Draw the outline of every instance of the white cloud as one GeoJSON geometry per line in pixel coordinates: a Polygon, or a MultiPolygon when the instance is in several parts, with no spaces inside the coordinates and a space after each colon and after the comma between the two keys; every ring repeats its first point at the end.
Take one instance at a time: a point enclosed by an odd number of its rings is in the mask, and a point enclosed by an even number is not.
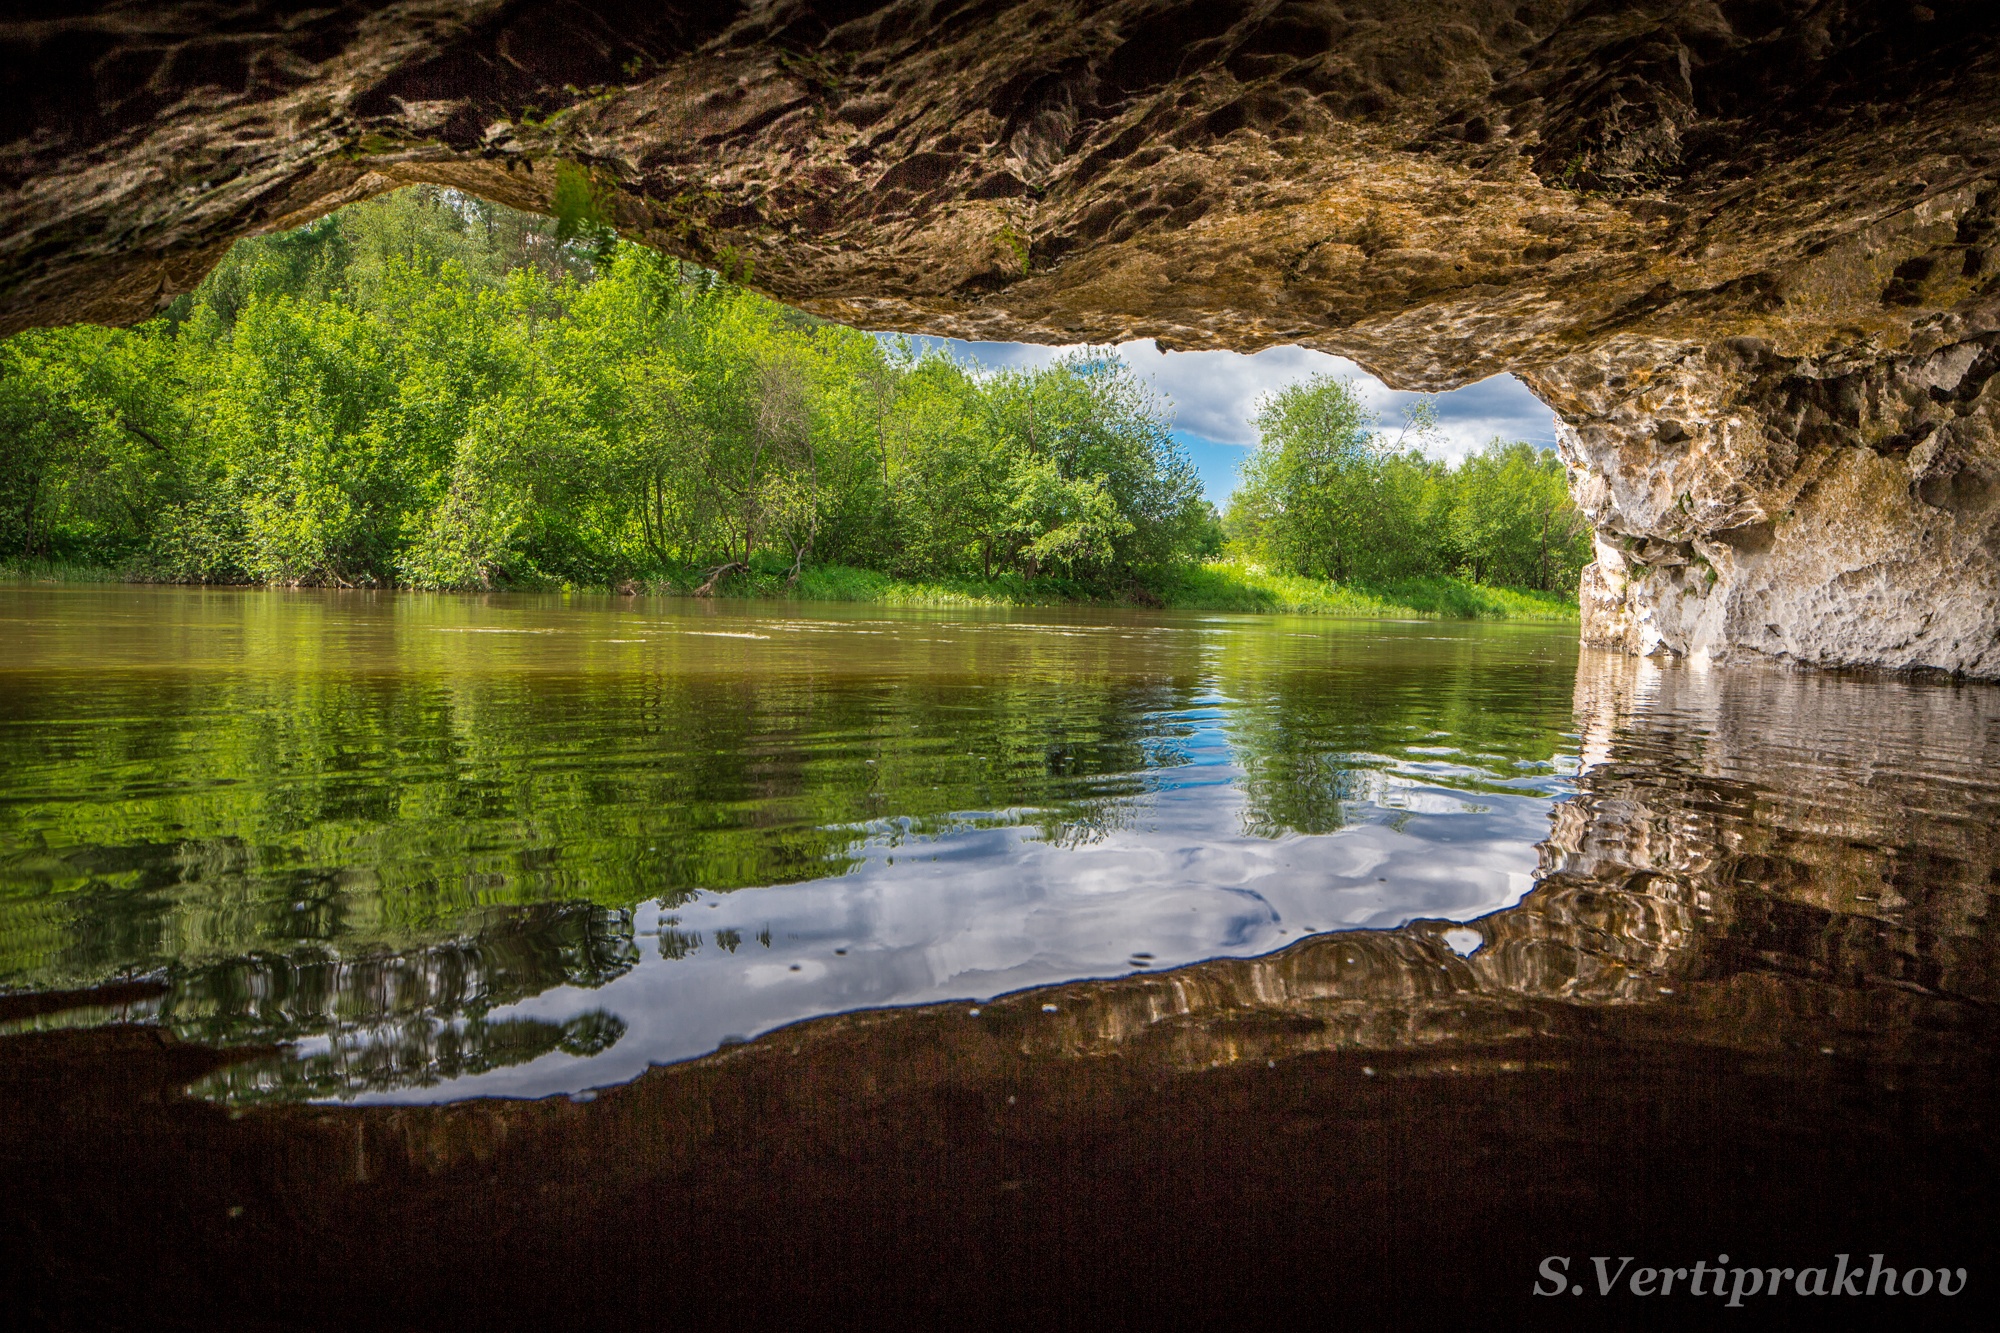
{"type": "MultiPolygon", "coordinates": [[[[1173,404],[1177,430],[1223,445],[1251,446],[1256,438],[1251,422],[1259,397],[1314,374],[1331,374],[1352,382],[1363,402],[1378,414],[1384,428],[1393,430],[1420,395],[1392,390],[1350,360],[1294,346],[1274,347],[1252,355],[1223,351],[1161,352],[1150,339],[1122,345],[1116,350],[1136,371],[1148,378],[1173,404]]],[[[1429,452],[1454,462],[1497,436],[1548,445],[1554,442],[1553,415],[1518,379],[1504,374],[1437,396],[1442,431],[1429,452]]],[[[921,345],[944,347],[989,369],[1032,369],[1046,365],[1069,348],[1017,343],[973,343],[918,337],[921,345]]]]}
{"type": "Polygon", "coordinates": [[[559,1053],[434,1085],[367,1094],[364,1103],[445,1101],[477,1096],[537,1097],[623,1083],[653,1066],[701,1056],[720,1045],[824,1014],[960,999],[972,1004],[1030,987],[1133,973],[1133,951],[1143,950],[1153,971],[1214,957],[1255,957],[1319,931],[1392,929],[1419,918],[1470,921],[1513,906],[1531,889],[1558,784],[1522,785],[1515,794],[1457,792],[1449,774],[1361,772],[1337,832],[1272,838],[1246,832],[1248,797],[1219,715],[1182,740],[1198,763],[1170,771],[1097,841],[1072,846],[1046,841],[1033,824],[859,841],[853,863],[822,879],[642,904],[634,914],[641,955],[635,967],[599,988],[559,986],[493,1011],[489,1018],[563,1023],[592,1010],[610,1011],[628,1026],[615,1047],[591,1058],[559,1053]],[[691,951],[664,951],[658,941],[663,930],[697,943],[691,951]],[[740,948],[719,945],[733,931],[740,948]]]}

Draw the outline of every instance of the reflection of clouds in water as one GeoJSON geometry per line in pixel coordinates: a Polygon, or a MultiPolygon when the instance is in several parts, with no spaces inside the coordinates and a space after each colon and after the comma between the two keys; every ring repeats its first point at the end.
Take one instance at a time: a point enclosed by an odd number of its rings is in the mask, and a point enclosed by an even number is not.
{"type": "Polygon", "coordinates": [[[153,618],[129,621],[99,593],[77,589],[61,633],[30,635],[6,697],[45,722],[8,738],[18,821],[0,902],[9,984],[68,985],[159,971],[168,990],[148,1017],[187,1039],[257,1047],[315,1036],[278,1070],[232,1065],[228,1085],[271,1097],[351,1091],[391,1097],[438,1078],[474,1092],[605,1082],[617,1066],[565,1063],[602,1047],[639,1066],[825,1011],[1008,989],[1194,959],[1272,951],[1304,932],[1486,911],[1519,895],[1555,781],[1535,774],[1571,714],[1573,630],[1051,609],[923,611],[603,600],[197,596],[162,591],[153,618]],[[88,738],[51,763],[50,726],[88,738]],[[135,671],[78,670],[109,655],[135,671]],[[645,936],[626,909],[650,901],[645,936]]]}
{"type": "Polygon", "coordinates": [[[654,904],[638,912],[644,955],[636,968],[598,989],[559,987],[494,1013],[559,1022],[580,1010],[603,1008],[629,1025],[618,1045],[589,1061],[558,1053],[425,1089],[385,1094],[379,1100],[539,1095],[623,1082],[653,1064],[700,1056],[722,1044],[806,1018],[857,1009],[993,996],[1033,986],[1130,972],[1134,954],[1151,954],[1150,967],[1270,952],[1312,931],[1391,928],[1417,918],[1471,919],[1511,906],[1531,887],[1538,843],[1548,832],[1549,797],[1567,788],[1549,778],[1525,781],[1516,795],[1466,795],[1381,774],[1366,773],[1360,788],[1395,803],[1360,805],[1347,828],[1322,836],[1255,837],[1244,831],[1245,797],[1212,734],[1191,738],[1217,782],[1186,782],[1186,768],[1125,808],[1101,838],[1080,846],[1056,847],[1025,827],[975,829],[866,847],[850,873],[805,883],[707,894],[664,913],[654,904]],[[715,943],[733,934],[742,941],[732,952],[715,943]]]}
{"type": "Polygon", "coordinates": [[[1461,927],[1443,932],[1441,938],[1445,944],[1461,957],[1469,957],[1480,949],[1485,943],[1484,937],[1477,931],[1461,927]]]}

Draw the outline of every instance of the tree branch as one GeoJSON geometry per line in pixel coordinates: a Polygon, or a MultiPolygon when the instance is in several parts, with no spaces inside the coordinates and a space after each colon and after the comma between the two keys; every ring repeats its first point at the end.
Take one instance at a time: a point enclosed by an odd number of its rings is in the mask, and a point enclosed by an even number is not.
{"type": "Polygon", "coordinates": [[[128,421],[121,418],[120,424],[126,431],[136,436],[159,452],[164,453],[170,452],[166,446],[154,435],[148,431],[128,421]]]}

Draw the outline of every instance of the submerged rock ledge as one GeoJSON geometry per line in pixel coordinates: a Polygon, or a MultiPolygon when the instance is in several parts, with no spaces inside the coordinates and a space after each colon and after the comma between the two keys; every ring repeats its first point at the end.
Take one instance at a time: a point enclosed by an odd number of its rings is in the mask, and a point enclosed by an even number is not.
{"type": "Polygon", "coordinates": [[[1518,373],[1557,411],[1576,488],[1600,531],[1600,559],[1584,578],[1584,639],[1611,647],[2000,675],[2000,458],[1992,383],[2000,348],[2000,14],[1982,0],[1730,0],[1638,3],[1224,0],[763,0],[731,6],[608,0],[356,1],[303,12],[262,0],[229,7],[122,1],[0,23],[14,95],[0,127],[0,328],[142,319],[199,280],[230,243],[411,182],[445,182],[519,207],[553,209],[560,177],[570,206],[831,319],[950,336],[1068,342],[1156,337],[1171,348],[1306,345],[1352,357],[1400,388],[1443,389],[1507,369],[1518,373]]]}

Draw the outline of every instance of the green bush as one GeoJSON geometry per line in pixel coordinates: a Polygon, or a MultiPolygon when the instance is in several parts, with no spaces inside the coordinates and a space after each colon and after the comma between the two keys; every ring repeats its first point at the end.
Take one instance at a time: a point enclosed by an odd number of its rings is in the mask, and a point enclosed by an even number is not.
{"type": "Polygon", "coordinates": [[[1589,527],[1569,497],[1564,469],[1552,454],[1523,442],[1494,441],[1453,468],[1400,445],[1414,431],[1419,441],[1436,430],[1434,409],[1424,404],[1395,441],[1383,434],[1348,385],[1332,376],[1318,376],[1287,387],[1266,401],[1258,414],[1259,444],[1243,467],[1243,482],[1224,521],[1235,548],[1252,561],[1311,577],[1368,584],[1441,576],[1548,591],[1573,590],[1592,553],[1589,527]]]}
{"type": "Polygon", "coordinates": [[[246,241],[170,316],[130,332],[80,328],[24,335],[5,344],[0,386],[0,552],[122,565],[157,577],[302,585],[395,585],[447,589],[664,581],[688,566],[709,570],[693,586],[762,580],[772,559],[794,589],[814,564],[847,564],[920,580],[1047,578],[1095,592],[1151,585],[1213,546],[1213,518],[1158,401],[1116,355],[1081,351],[1038,371],[987,374],[789,310],[702,270],[607,238],[587,176],[564,173],[561,221],[536,223],[445,190],[421,188],[356,206],[290,235],[246,241]]]}
{"type": "Polygon", "coordinates": [[[1461,615],[1528,614],[1483,583],[1572,588],[1589,543],[1554,461],[1525,445],[1495,445],[1452,470],[1382,437],[1347,386],[1321,377],[1276,394],[1256,419],[1262,436],[1226,522],[1218,519],[1168,427],[1167,406],[1114,353],[1082,349],[1036,371],[988,373],[793,311],[697,268],[613,239],[588,176],[567,169],[557,223],[425,186],[354,206],[293,233],[240,242],[198,290],[140,329],[73,328],[25,333],[0,344],[0,559],[166,580],[459,589],[616,586],[939,605],[1099,601],[1461,615]],[[1249,563],[1217,566],[1225,541],[1249,563]]]}

